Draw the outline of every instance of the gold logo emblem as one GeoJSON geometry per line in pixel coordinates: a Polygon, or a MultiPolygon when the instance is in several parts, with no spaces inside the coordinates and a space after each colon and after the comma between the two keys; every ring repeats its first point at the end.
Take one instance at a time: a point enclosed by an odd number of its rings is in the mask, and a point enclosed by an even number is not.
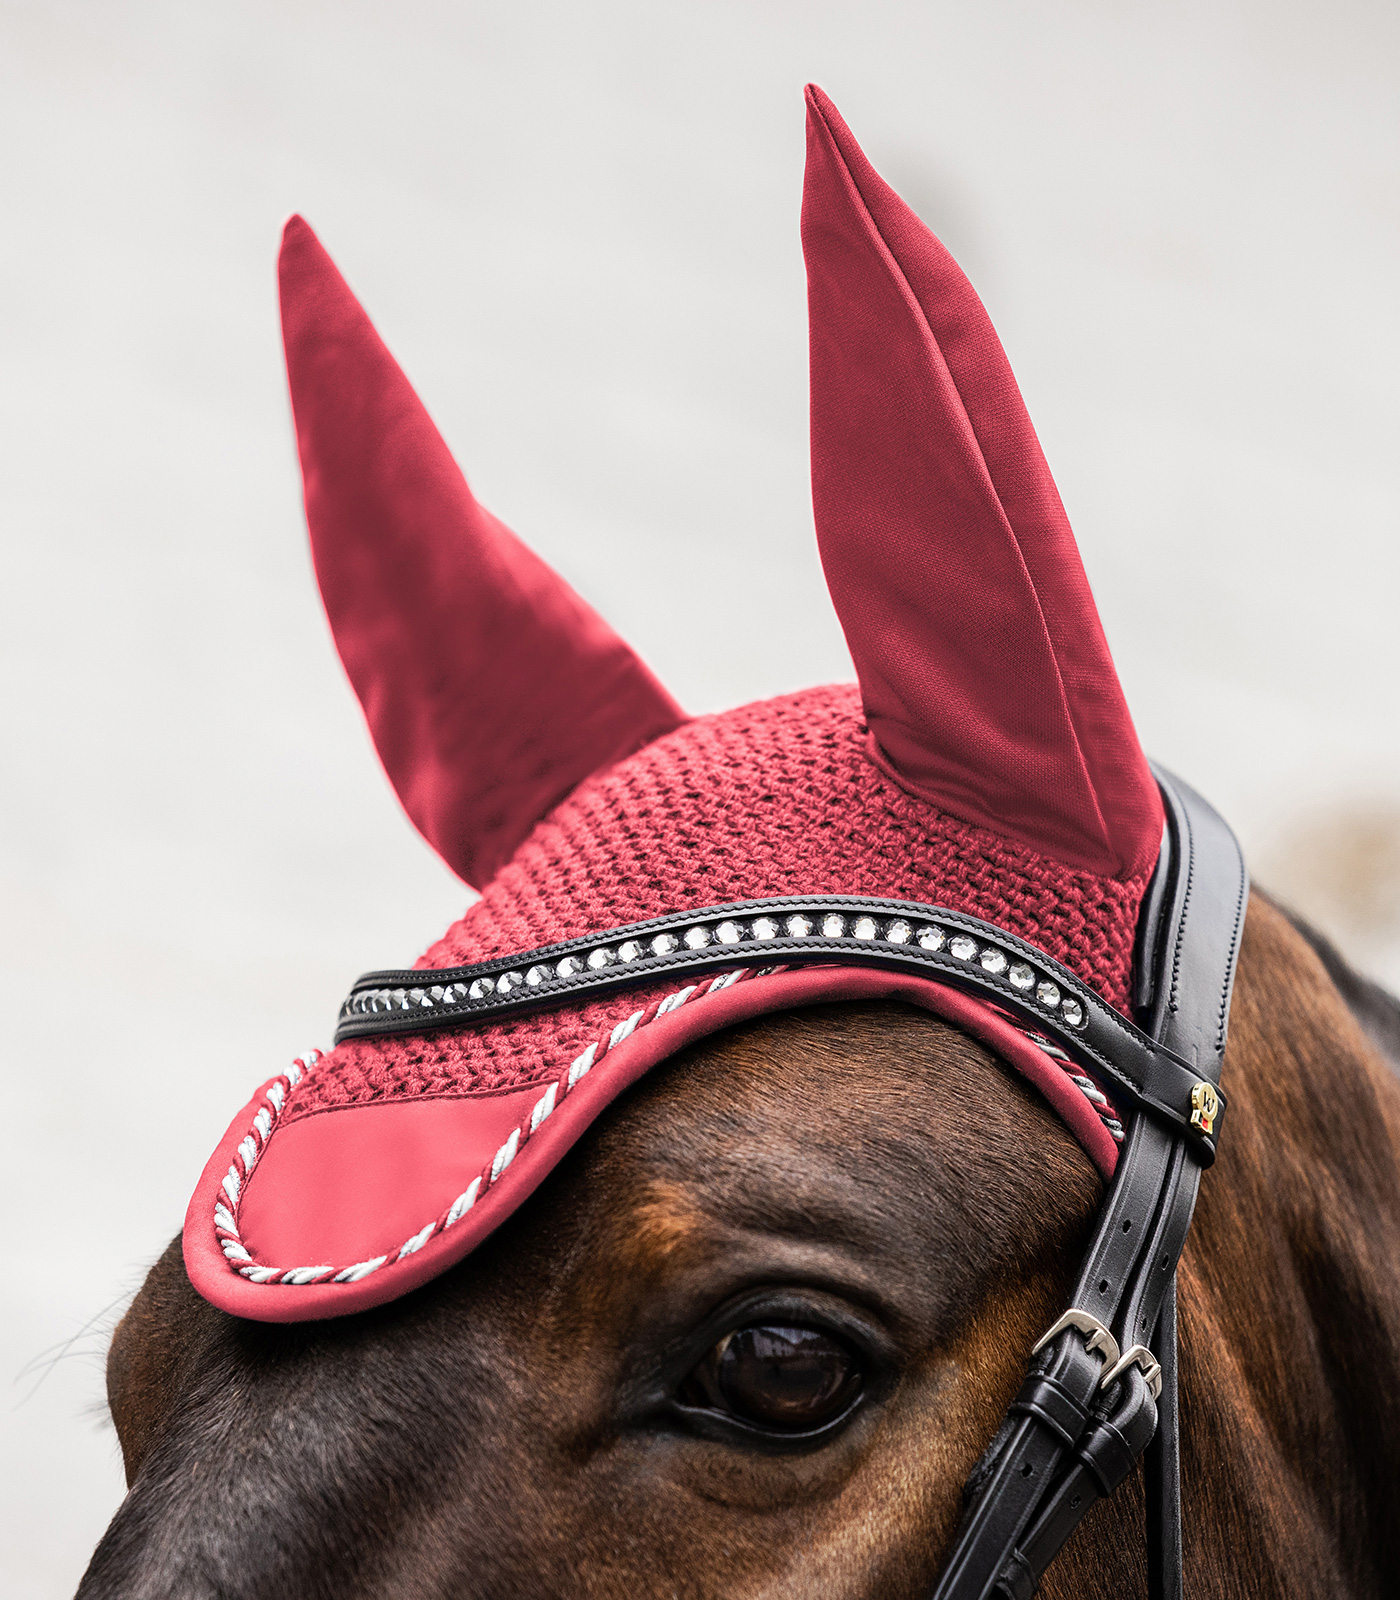
{"type": "Polygon", "coordinates": [[[1218,1095],[1213,1085],[1203,1079],[1194,1085],[1191,1095],[1192,1112],[1189,1122],[1206,1136],[1213,1135],[1215,1120],[1219,1114],[1220,1104],[1218,1095]]]}

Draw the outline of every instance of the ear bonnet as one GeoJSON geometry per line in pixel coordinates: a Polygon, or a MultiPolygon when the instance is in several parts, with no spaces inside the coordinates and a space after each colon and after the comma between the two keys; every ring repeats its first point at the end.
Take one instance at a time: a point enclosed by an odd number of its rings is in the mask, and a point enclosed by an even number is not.
{"type": "Polygon", "coordinates": [[[362,977],[343,1008],[334,1049],[305,1055],[256,1091],[207,1166],[185,1221],[184,1256],[198,1292],[230,1314],[278,1322],[333,1317],[394,1299],[456,1263],[518,1207],[600,1112],[630,1084],[690,1041],[759,1014],[835,999],[895,996],[955,1022],[1031,1081],[1111,1178],[1138,1090],[1091,1048],[1097,1030],[1130,1027],[1139,916],[1164,836],[1163,798],[1137,740],[1065,512],[998,338],[973,289],[942,245],[874,171],[830,102],[810,88],[802,233],[809,283],[813,505],[822,562],[860,679],[690,719],[607,625],[474,497],[431,420],[309,226],[293,217],[284,235],[279,274],[287,362],[316,571],[339,651],[404,810],[480,899],[411,969],[362,977]]]}
{"type": "Polygon", "coordinates": [[[1149,1446],[1153,1592],[1180,1594],[1174,1272],[1225,1106],[1219,1083],[1247,879],[1230,831],[1186,785],[1149,767],[1136,737],[1065,513],[1001,345],[978,298],[947,251],[873,170],[826,96],[810,87],[802,234],[809,281],[812,499],[822,563],[860,679],[691,719],[595,613],[475,499],[422,405],[309,227],[294,217],[284,235],[279,274],[287,363],[316,571],[336,642],[387,771],[412,822],[481,897],[411,969],[363,975],[342,1007],[333,1050],[303,1055],[255,1092],[208,1163],[188,1210],[182,1242],[191,1283],[224,1312],[269,1322],[330,1318],[394,1300],[453,1266],[514,1212],[618,1094],[688,1043],[756,1015],[835,1000],[896,997],[981,1039],[1054,1108],[1111,1185],[1069,1309],[1033,1350],[1025,1382],[976,1474],[936,1600],[1027,1595],[1089,1504],[1118,1485],[1149,1446]]]}

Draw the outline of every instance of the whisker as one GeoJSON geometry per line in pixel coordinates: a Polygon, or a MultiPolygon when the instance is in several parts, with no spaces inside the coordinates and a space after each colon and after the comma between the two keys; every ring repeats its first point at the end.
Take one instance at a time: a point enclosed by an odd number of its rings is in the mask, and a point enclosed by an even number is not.
{"type": "Polygon", "coordinates": [[[129,1299],[129,1293],[123,1292],[85,1321],[71,1336],[36,1353],[13,1375],[12,1384],[19,1385],[32,1375],[37,1374],[32,1385],[24,1395],[14,1403],[14,1410],[29,1402],[56,1366],[64,1360],[98,1353],[90,1349],[79,1348],[80,1341],[95,1335],[103,1336],[104,1343],[112,1331],[111,1315],[129,1299]]]}

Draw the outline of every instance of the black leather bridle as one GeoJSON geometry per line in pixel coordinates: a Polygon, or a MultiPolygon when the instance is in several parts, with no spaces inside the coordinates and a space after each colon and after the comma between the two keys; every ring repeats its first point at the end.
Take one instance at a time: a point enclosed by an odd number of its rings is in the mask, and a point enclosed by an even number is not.
{"type": "Polygon", "coordinates": [[[816,964],[865,965],[926,975],[994,1003],[1083,1064],[1132,1114],[1114,1178],[1068,1309],[1033,1349],[1025,1381],[965,1488],[965,1514],[931,1600],[1029,1600],[1053,1557],[1093,1502],[1112,1493],[1146,1454],[1149,1589],[1152,1600],[1178,1600],[1182,1593],[1175,1273],[1191,1220],[1201,1173],[1213,1160],[1225,1103],[1219,1085],[1248,879],[1237,841],[1216,812],[1179,779],[1154,768],[1167,815],[1162,852],[1140,916],[1135,955],[1135,1024],[1126,1020],[1075,976],[1029,943],[976,917],[914,902],[849,896],[764,899],[680,913],[461,968],[368,973],[358,980],[343,1006],[335,1039],[456,1027],[675,975],[816,964]]]}

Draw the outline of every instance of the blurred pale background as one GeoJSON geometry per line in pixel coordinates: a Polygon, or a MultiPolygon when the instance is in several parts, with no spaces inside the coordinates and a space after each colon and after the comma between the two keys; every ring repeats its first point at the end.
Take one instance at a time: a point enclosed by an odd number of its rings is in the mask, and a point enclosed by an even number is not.
{"type": "Polygon", "coordinates": [[[67,1596],[122,1491],[115,1440],[101,1413],[101,1350],[121,1302],[174,1231],[206,1155],[254,1083],[330,1031],[335,1006],[357,970],[408,961],[461,909],[466,896],[398,812],[333,654],[310,576],[280,363],[271,263],[281,217],[300,208],[319,230],[423,394],[483,499],[547,556],[634,642],[688,707],[705,710],[850,672],[814,556],[806,480],[805,305],[798,232],[804,79],[827,86],[874,160],[961,258],[997,322],[1060,483],[1146,745],[1214,798],[1241,830],[1259,876],[1305,907],[1373,974],[1400,984],[1399,450],[1400,12],[1390,3],[1110,4],[1103,0],[723,4],[130,3],[0,3],[0,349],[3,353],[3,707],[0,839],[6,1112],[0,1595],[67,1596]]]}

